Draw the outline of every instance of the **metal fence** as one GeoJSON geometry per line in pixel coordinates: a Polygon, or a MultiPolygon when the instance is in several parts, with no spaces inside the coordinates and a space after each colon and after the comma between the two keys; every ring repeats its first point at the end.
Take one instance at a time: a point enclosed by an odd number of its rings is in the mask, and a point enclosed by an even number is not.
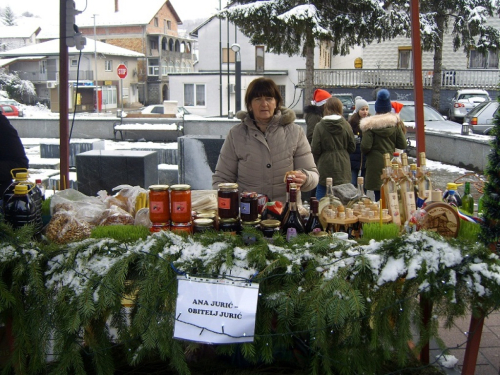
{"type": "MultiPolygon", "coordinates": [[[[387,69],[316,69],[314,72],[314,86],[326,88],[331,87],[374,87],[401,88],[408,88],[413,87],[413,70],[387,69]]],[[[469,70],[443,70],[441,74],[441,87],[452,89],[469,88],[498,89],[500,81],[500,70],[469,70]]],[[[422,71],[422,77],[423,85],[427,88],[431,88],[434,71],[422,71]]],[[[305,78],[306,72],[303,68],[298,70],[299,87],[305,87],[305,78]]]]}

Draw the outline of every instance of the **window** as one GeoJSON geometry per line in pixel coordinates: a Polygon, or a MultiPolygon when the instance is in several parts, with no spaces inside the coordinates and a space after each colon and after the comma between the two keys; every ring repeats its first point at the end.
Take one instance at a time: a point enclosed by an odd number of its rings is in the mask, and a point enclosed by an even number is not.
{"type": "Polygon", "coordinates": [[[163,60],[162,63],[162,75],[168,75],[168,67],[167,62],[163,60]]]}
{"type": "Polygon", "coordinates": [[[43,60],[39,62],[40,73],[45,74],[47,69],[47,61],[45,60],[43,60]]]}
{"type": "Polygon", "coordinates": [[[262,72],[263,70],[264,72],[264,46],[256,46],[256,71],[262,72]]]}
{"type": "Polygon", "coordinates": [[[471,50],[469,58],[469,69],[498,69],[499,65],[499,56],[498,52],[490,51],[483,53],[476,50],[471,50]]]}
{"type": "Polygon", "coordinates": [[[171,21],[169,20],[167,20],[167,29],[170,30],[172,29],[171,21]]]}
{"type": "Polygon", "coordinates": [[[154,26],[157,27],[158,27],[159,23],[158,21],[158,17],[154,17],[154,26]]]}
{"type": "Polygon", "coordinates": [[[105,105],[117,104],[117,91],[116,86],[103,86],[102,89],[102,100],[105,105]]]}
{"type": "Polygon", "coordinates": [[[229,63],[234,63],[235,61],[235,52],[231,49],[226,48],[222,48],[222,61],[223,63],[227,63],[229,58],[229,63]],[[228,55],[228,50],[229,52],[229,57],[228,55]]]}
{"type": "Polygon", "coordinates": [[[105,60],[105,71],[111,71],[113,70],[112,61],[113,60],[105,60]]]}
{"type": "Polygon", "coordinates": [[[159,59],[148,59],[148,76],[158,76],[159,74],[159,59]]]}
{"type": "Polygon", "coordinates": [[[150,39],[150,49],[152,50],[156,50],[158,49],[158,45],[157,40],[153,39],[150,39]]]}
{"type": "Polygon", "coordinates": [[[205,95],[205,84],[184,84],[184,106],[206,106],[205,95]]]}
{"type": "Polygon", "coordinates": [[[76,59],[71,59],[70,65],[72,66],[70,67],[77,67],[78,65],[78,60],[76,59]]]}
{"type": "Polygon", "coordinates": [[[412,52],[411,47],[399,47],[398,62],[398,68],[401,69],[412,69],[412,52]]]}

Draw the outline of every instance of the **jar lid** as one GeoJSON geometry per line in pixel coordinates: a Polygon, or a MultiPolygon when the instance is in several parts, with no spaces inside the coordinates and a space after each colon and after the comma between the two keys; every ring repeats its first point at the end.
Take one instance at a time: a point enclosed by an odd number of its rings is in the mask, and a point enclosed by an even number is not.
{"type": "Polygon", "coordinates": [[[314,237],[318,237],[320,238],[327,237],[329,236],[328,232],[324,231],[319,231],[315,232],[311,232],[310,235],[314,237]]]}
{"type": "Polygon", "coordinates": [[[186,191],[191,189],[191,186],[187,184],[177,184],[175,185],[171,185],[170,188],[171,190],[178,191],[186,191]]]}
{"type": "Polygon", "coordinates": [[[161,191],[168,190],[169,186],[170,185],[150,185],[148,189],[150,190],[157,191],[161,191]]]}
{"type": "Polygon", "coordinates": [[[240,220],[239,219],[233,218],[229,218],[223,219],[219,218],[219,223],[227,224],[231,224],[236,223],[240,220]]]}
{"type": "Polygon", "coordinates": [[[216,216],[215,213],[209,212],[199,212],[201,213],[197,213],[196,216],[197,219],[215,219],[216,216]]]}
{"type": "Polygon", "coordinates": [[[218,186],[219,189],[226,190],[238,189],[238,184],[236,183],[219,183],[218,186]]]}
{"type": "Polygon", "coordinates": [[[251,199],[257,198],[258,194],[255,192],[242,192],[241,194],[241,198],[253,198],[251,199]]]}
{"type": "Polygon", "coordinates": [[[255,226],[257,225],[262,221],[259,219],[252,221],[243,221],[240,223],[244,226],[255,226]]]}
{"type": "Polygon", "coordinates": [[[262,220],[261,222],[261,226],[272,228],[276,228],[280,226],[280,222],[279,220],[275,220],[270,219],[266,220],[262,220]]]}
{"type": "Polygon", "coordinates": [[[213,226],[214,220],[210,218],[198,218],[193,221],[193,222],[195,226],[199,226],[206,227],[213,226]]]}

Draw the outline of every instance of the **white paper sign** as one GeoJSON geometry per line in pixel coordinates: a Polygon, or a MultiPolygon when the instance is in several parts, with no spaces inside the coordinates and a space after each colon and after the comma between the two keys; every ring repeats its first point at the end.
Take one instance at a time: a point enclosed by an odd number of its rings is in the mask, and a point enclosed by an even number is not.
{"type": "Polygon", "coordinates": [[[240,282],[223,279],[194,278],[178,277],[178,294],[176,308],[176,317],[174,331],[174,338],[189,340],[199,342],[216,344],[253,342],[259,285],[256,283],[240,282]]]}

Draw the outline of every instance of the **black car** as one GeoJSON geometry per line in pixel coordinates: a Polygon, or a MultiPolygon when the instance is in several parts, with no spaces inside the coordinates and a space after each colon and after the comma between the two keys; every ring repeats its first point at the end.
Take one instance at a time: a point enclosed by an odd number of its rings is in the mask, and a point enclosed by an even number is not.
{"type": "Polygon", "coordinates": [[[352,94],[348,93],[343,93],[337,94],[335,93],[331,95],[339,99],[342,103],[344,108],[343,109],[343,115],[345,119],[348,119],[349,115],[350,115],[354,112],[355,106],[354,98],[352,94]]]}

